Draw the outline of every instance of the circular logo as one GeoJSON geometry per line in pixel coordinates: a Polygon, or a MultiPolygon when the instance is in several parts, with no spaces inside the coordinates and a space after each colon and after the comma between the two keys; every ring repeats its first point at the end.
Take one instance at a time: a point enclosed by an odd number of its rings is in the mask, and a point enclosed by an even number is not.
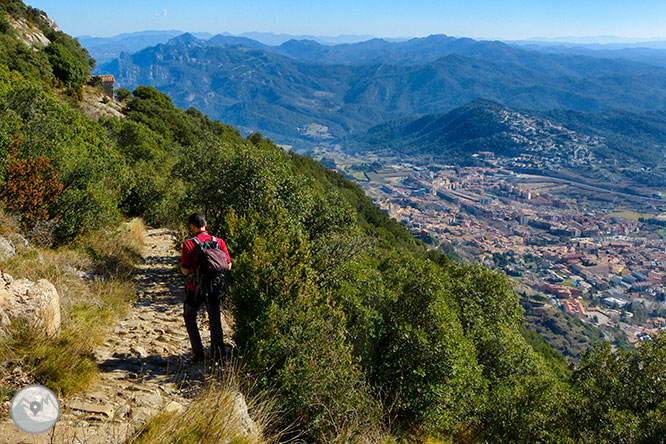
{"type": "Polygon", "coordinates": [[[59,401],[53,392],[49,389],[40,385],[32,385],[24,388],[17,392],[12,401],[11,406],[11,416],[15,424],[22,430],[28,433],[37,434],[45,432],[52,428],[55,424],[59,417],[60,411],[59,401]]]}

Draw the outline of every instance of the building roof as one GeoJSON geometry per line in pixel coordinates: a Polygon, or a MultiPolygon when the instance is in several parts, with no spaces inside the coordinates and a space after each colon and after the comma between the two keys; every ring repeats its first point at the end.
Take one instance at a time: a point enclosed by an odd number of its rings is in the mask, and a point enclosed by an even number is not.
{"type": "Polygon", "coordinates": [[[112,75],[98,75],[100,76],[95,76],[101,78],[102,81],[105,82],[115,82],[115,77],[112,75]]]}

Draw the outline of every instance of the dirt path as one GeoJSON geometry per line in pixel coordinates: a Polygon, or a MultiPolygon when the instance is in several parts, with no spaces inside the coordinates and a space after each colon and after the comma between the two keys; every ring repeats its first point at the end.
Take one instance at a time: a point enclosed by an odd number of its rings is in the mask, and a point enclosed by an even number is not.
{"type": "MultiPolygon", "coordinates": [[[[149,229],[146,236],[145,263],[139,266],[137,274],[137,300],[132,306],[126,318],[114,325],[105,342],[94,352],[100,372],[98,377],[85,392],[61,401],[61,416],[52,434],[32,435],[21,433],[9,420],[0,425],[0,443],[122,443],[128,435],[152,416],[163,410],[180,411],[189,403],[188,399],[197,389],[204,378],[213,371],[209,365],[190,365],[190,346],[182,315],[183,281],[177,269],[179,255],[174,249],[174,235],[166,229],[149,229]]],[[[209,344],[208,329],[202,309],[199,320],[203,343],[209,344]]],[[[230,337],[231,332],[223,316],[222,322],[226,342],[230,337]]]]}

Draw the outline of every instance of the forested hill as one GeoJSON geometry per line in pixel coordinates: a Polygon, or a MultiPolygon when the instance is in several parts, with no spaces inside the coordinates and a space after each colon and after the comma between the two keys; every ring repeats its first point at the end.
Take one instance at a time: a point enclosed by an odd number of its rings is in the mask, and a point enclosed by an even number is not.
{"type": "Polygon", "coordinates": [[[543,156],[550,145],[557,147],[552,157],[562,156],[578,147],[583,147],[599,159],[614,159],[627,167],[634,167],[637,171],[647,166],[654,167],[663,163],[666,146],[663,135],[666,130],[666,111],[634,113],[628,111],[614,110],[601,113],[588,113],[562,110],[539,112],[512,108],[487,100],[477,100],[445,113],[431,114],[384,123],[348,138],[343,144],[344,149],[357,153],[375,152],[387,156],[420,156],[433,157],[445,162],[462,163],[469,162],[473,154],[488,151],[498,156],[516,157],[538,149],[543,156]]]}
{"type": "Polygon", "coordinates": [[[235,262],[229,281],[235,326],[234,339],[245,373],[257,390],[271,390],[278,414],[275,427],[305,442],[396,442],[400,441],[505,442],[659,442],[666,429],[666,393],[662,381],[666,339],[643,345],[639,354],[613,353],[607,344],[581,359],[579,368],[570,371],[532,336],[530,344],[523,338],[523,312],[506,277],[478,265],[452,263],[438,251],[428,251],[401,226],[378,210],[356,185],[308,158],[285,152],[257,133],[243,139],[238,131],[191,108],[185,111],[174,106],[170,98],[153,88],[141,86],[125,96],[123,117],[92,120],[78,110],[86,94],[74,74],[88,74],[91,64],[77,43],[63,34],[45,32],[49,42],[33,50],[20,41],[11,20],[41,26],[38,13],[15,0],[1,3],[0,29],[0,146],[3,187],[1,206],[27,228],[53,234],[56,244],[72,243],[86,230],[113,226],[126,216],[141,216],[152,225],[180,226],[192,210],[205,210],[213,232],[225,238],[235,262]]]}
{"type": "Polygon", "coordinates": [[[617,108],[633,111],[666,110],[666,68],[626,61],[541,53],[517,49],[498,42],[483,42],[439,36],[400,43],[378,41],[325,47],[314,42],[292,41],[275,48],[220,36],[207,41],[185,34],[168,42],[131,54],[123,53],[121,57],[99,68],[98,72],[113,74],[122,86],[134,88],[142,84],[150,85],[171,96],[177,106],[185,107],[194,106],[211,116],[237,126],[246,134],[259,130],[281,144],[303,147],[329,142],[387,121],[413,115],[447,111],[478,98],[493,100],[508,106],[535,110],[570,109],[586,112],[599,112],[617,108]],[[354,61],[346,65],[334,64],[343,60],[354,61]]]}

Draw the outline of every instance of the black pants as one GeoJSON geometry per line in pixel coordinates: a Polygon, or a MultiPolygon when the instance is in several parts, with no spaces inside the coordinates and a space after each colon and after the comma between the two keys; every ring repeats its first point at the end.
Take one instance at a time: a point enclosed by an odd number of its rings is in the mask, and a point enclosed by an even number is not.
{"type": "MultiPolygon", "coordinates": [[[[196,318],[198,310],[204,301],[195,301],[195,292],[187,288],[183,314],[187,330],[195,358],[203,358],[204,354],[204,350],[196,318]]],[[[209,325],[211,340],[211,351],[214,359],[222,360],[224,356],[224,348],[219,299],[217,298],[213,301],[206,301],[206,306],[209,319],[209,325]]]]}

